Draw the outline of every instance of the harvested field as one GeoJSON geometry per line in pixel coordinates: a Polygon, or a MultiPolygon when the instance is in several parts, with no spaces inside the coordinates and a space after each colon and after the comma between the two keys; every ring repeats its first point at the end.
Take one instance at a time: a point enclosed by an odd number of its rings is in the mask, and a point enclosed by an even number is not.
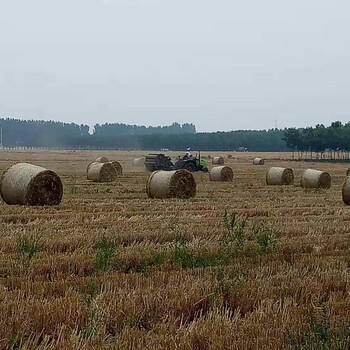
{"type": "Polygon", "coordinates": [[[0,168],[2,172],[15,162],[30,162],[56,172],[62,180],[64,193],[61,205],[51,207],[34,207],[0,204],[0,348],[77,349],[281,349],[295,348],[322,349],[338,349],[348,349],[350,314],[350,278],[349,207],[342,202],[342,191],[347,165],[310,162],[293,162],[288,153],[235,153],[234,159],[228,159],[226,165],[234,169],[234,182],[210,182],[209,174],[193,173],[197,186],[196,197],[188,199],[148,199],[145,188],[150,174],[132,166],[132,160],[142,156],[145,152],[10,152],[0,151],[0,168]],[[86,166],[99,156],[119,160],[124,173],[111,183],[94,183],[86,179],[86,166]],[[301,173],[309,167],[326,171],[332,176],[332,186],[329,190],[300,188],[301,173]],[[294,169],[295,186],[266,186],[265,176],[268,168],[274,166],[294,169]],[[264,158],[269,165],[253,167],[250,160],[255,157],[264,158]],[[317,336],[319,328],[325,330],[327,336],[321,339],[317,336]]]}

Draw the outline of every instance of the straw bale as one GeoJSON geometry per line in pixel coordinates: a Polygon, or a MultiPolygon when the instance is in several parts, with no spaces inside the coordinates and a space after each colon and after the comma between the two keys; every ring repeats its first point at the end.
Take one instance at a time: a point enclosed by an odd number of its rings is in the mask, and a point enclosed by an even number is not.
{"type": "Polygon", "coordinates": [[[146,187],[146,191],[149,198],[188,198],[196,196],[196,183],[192,174],[188,170],[180,169],[182,170],[168,171],[156,171],[152,173],[148,180],[146,187]]]}
{"type": "Polygon", "coordinates": [[[327,172],[312,169],[308,169],[303,172],[300,183],[303,188],[322,188],[326,189],[331,187],[331,177],[329,173],[327,172]]]}
{"type": "Polygon", "coordinates": [[[271,167],[268,171],[266,175],[266,181],[267,185],[293,185],[294,181],[294,175],[293,170],[289,168],[277,167],[271,167]]]}
{"type": "Polygon", "coordinates": [[[233,181],[233,169],[227,166],[219,166],[217,167],[213,167],[210,172],[209,175],[210,182],[211,181],[218,181],[229,182],[233,181]]]}
{"type": "Polygon", "coordinates": [[[55,172],[46,169],[42,167],[27,163],[17,163],[6,170],[2,176],[0,183],[0,191],[2,199],[8,204],[15,204],[36,206],[43,205],[58,205],[61,201],[63,194],[63,186],[60,177],[55,172]]]}
{"type": "Polygon", "coordinates": [[[91,164],[90,165],[87,170],[87,179],[96,182],[110,182],[116,180],[116,179],[118,175],[116,168],[110,163],[99,163],[95,162],[91,164]]]}

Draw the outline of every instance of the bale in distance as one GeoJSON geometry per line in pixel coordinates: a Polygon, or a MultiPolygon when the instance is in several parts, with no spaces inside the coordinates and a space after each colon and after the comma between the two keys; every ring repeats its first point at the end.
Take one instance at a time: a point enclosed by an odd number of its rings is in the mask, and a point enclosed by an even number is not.
{"type": "Polygon", "coordinates": [[[331,177],[329,173],[327,172],[312,169],[308,169],[303,172],[300,183],[302,188],[321,188],[326,189],[331,187],[331,177]]]}
{"type": "Polygon", "coordinates": [[[223,157],[213,157],[212,162],[213,165],[223,165],[225,162],[223,157]]]}
{"type": "Polygon", "coordinates": [[[147,194],[149,198],[180,198],[184,199],[194,197],[196,194],[196,183],[193,176],[189,171],[182,169],[178,170],[170,171],[156,171],[152,173],[147,182],[146,189],[147,194]]]}
{"type": "Polygon", "coordinates": [[[232,154],[228,154],[228,159],[233,159],[233,158],[232,154]]]}
{"type": "Polygon", "coordinates": [[[276,167],[271,167],[268,171],[266,175],[266,181],[267,185],[293,185],[294,183],[294,174],[292,169],[290,168],[276,167]]]}
{"type": "Polygon", "coordinates": [[[32,206],[53,205],[58,205],[61,201],[63,194],[63,186],[60,177],[54,172],[39,166],[27,163],[17,163],[6,170],[1,179],[0,187],[1,197],[7,204],[28,205],[32,206]]]}
{"type": "Polygon", "coordinates": [[[118,175],[116,168],[110,163],[99,163],[95,162],[91,164],[90,165],[87,170],[87,179],[96,182],[110,182],[116,180],[118,175]]]}
{"type": "Polygon", "coordinates": [[[255,158],[253,161],[253,165],[263,165],[265,164],[265,160],[261,158],[255,158]]]}
{"type": "Polygon", "coordinates": [[[117,171],[117,173],[118,175],[122,175],[123,171],[122,166],[118,161],[111,161],[110,164],[111,162],[112,166],[114,166],[117,171]]]}
{"type": "Polygon", "coordinates": [[[101,156],[103,157],[98,157],[95,161],[95,162],[100,163],[105,163],[109,162],[109,159],[107,157],[101,156]]]}
{"type": "Polygon", "coordinates": [[[345,182],[342,189],[342,197],[343,201],[345,204],[350,205],[350,177],[348,177],[345,182]]]}
{"type": "Polygon", "coordinates": [[[135,167],[144,167],[145,163],[145,157],[139,157],[141,158],[137,158],[133,160],[132,165],[135,167]]]}
{"type": "Polygon", "coordinates": [[[218,181],[229,182],[233,181],[233,169],[227,166],[218,166],[212,168],[209,174],[209,177],[210,181],[218,181]]]}

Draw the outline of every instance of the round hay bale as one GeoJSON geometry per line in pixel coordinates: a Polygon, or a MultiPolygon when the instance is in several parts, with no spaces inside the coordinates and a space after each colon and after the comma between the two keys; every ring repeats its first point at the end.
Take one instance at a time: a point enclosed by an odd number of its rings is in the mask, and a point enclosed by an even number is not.
{"type": "Polygon", "coordinates": [[[95,161],[95,162],[100,163],[105,163],[109,162],[109,159],[107,157],[101,156],[103,157],[98,157],[95,161]]]}
{"type": "Polygon", "coordinates": [[[145,163],[145,157],[139,157],[141,158],[137,158],[133,160],[132,165],[135,167],[144,167],[145,163]]]}
{"type": "Polygon", "coordinates": [[[123,171],[122,166],[118,161],[111,161],[110,164],[111,162],[112,166],[114,166],[117,171],[117,173],[118,175],[122,175],[123,171]]]}
{"type": "Polygon", "coordinates": [[[223,157],[213,157],[212,162],[213,165],[223,165],[225,162],[223,157]]]}
{"type": "Polygon", "coordinates": [[[348,177],[344,183],[342,190],[342,198],[344,203],[348,205],[350,205],[350,177],[348,177]]]}
{"type": "Polygon", "coordinates": [[[118,175],[116,168],[110,163],[99,163],[95,162],[91,164],[90,165],[87,170],[87,179],[96,182],[110,182],[116,180],[116,179],[118,175]]]}
{"type": "Polygon", "coordinates": [[[263,165],[265,164],[265,160],[261,158],[255,158],[253,161],[253,165],[263,165]]]}
{"type": "Polygon", "coordinates": [[[218,181],[229,182],[233,181],[233,169],[227,166],[219,166],[217,167],[213,167],[210,172],[209,175],[210,182],[211,181],[218,181]]]}
{"type": "Polygon", "coordinates": [[[271,167],[268,171],[266,175],[266,181],[267,185],[293,185],[294,181],[294,175],[293,170],[289,168],[275,167],[271,167]]]}
{"type": "Polygon", "coordinates": [[[350,169],[349,167],[346,171],[346,176],[349,176],[350,174],[350,169]]]}
{"type": "Polygon", "coordinates": [[[63,186],[60,177],[54,172],[45,168],[27,163],[17,163],[6,170],[1,179],[0,190],[2,199],[8,204],[13,204],[37,206],[46,205],[58,205],[61,201],[63,194],[63,186]]]}
{"type": "Polygon", "coordinates": [[[97,163],[95,162],[90,162],[87,167],[87,173],[89,168],[92,164],[97,163]]]}
{"type": "Polygon", "coordinates": [[[303,172],[300,183],[302,188],[330,188],[331,186],[331,177],[329,173],[327,172],[312,169],[308,169],[303,172]]]}
{"type": "Polygon", "coordinates": [[[233,159],[233,158],[232,154],[228,154],[228,159],[233,159]]]}
{"type": "Polygon", "coordinates": [[[149,198],[190,198],[196,196],[196,183],[192,174],[188,170],[180,169],[182,170],[168,171],[156,171],[152,173],[147,182],[146,189],[147,194],[149,198]]]}

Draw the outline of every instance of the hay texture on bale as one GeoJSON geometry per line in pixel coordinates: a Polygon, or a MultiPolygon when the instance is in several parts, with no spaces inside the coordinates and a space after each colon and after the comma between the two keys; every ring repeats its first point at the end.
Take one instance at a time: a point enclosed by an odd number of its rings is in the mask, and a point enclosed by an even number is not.
{"type": "Polygon", "coordinates": [[[118,175],[122,175],[123,171],[122,166],[118,161],[111,161],[110,164],[111,162],[112,166],[114,166],[117,171],[117,173],[118,175]]]}
{"type": "Polygon", "coordinates": [[[105,163],[109,162],[109,159],[107,157],[101,156],[103,157],[98,157],[95,161],[95,162],[100,163],[105,163]]]}
{"type": "Polygon", "coordinates": [[[156,171],[152,173],[147,182],[146,189],[147,194],[149,198],[190,198],[196,196],[196,183],[192,174],[188,170],[180,169],[182,170],[168,171],[156,171]]]}
{"type": "Polygon", "coordinates": [[[135,167],[144,167],[145,163],[145,157],[139,157],[141,158],[137,158],[133,160],[132,165],[135,167]]]}
{"type": "Polygon", "coordinates": [[[223,157],[213,157],[212,162],[213,165],[223,165],[225,162],[223,157]]]}
{"type": "Polygon", "coordinates": [[[212,168],[209,174],[209,177],[210,181],[219,181],[228,182],[233,181],[233,169],[227,166],[218,166],[212,168]]]}
{"type": "Polygon", "coordinates": [[[294,175],[293,170],[289,168],[277,167],[271,167],[268,171],[266,175],[266,181],[267,185],[293,185],[294,183],[294,175]]]}
{"type": "Polygon", "coordinates": [[[116,168],[110,163],[99,163],[95,162],[91,164],[90,164],[87,170],[87,179],[96,182],[110,182],[116,180],[116,179],[118,175],[116,168]]]}
{"type": "Polygon", "coordinates": [[[253,161],[253,165],[264,165],[265,163],[264,159],[260,158],[255,158],[253,161]]]}
{"type": "Polygon", "coordinates": [[[345,204],[350,205],[350,177],[348,177],[345,182],[342,189],[342,197],[343,201],[345,204]]]}
{"type": "Polygon", "coordinates": [[[2,199],[8,204],[29,205],[33,206],[46,205],[58,205],[61,201],[63,194],[63,186],[60,177],[54,172],[45,168],[27,163],[17,163],[6,170],[1,179],[0,190],[2,199]]]}
{"type": "Polygon", "coordinates": [[[349,176],[350,174],[350,169],[349,167],[346,171],[346,176],[349,176]]]}
{"type": "Polygon", "coordinates": [[[330,188],[331,186],[331,177],[329,173],[327,172],[312,169],[308,169],[303,172],[300,183],[302,188],[330,188]]]}

